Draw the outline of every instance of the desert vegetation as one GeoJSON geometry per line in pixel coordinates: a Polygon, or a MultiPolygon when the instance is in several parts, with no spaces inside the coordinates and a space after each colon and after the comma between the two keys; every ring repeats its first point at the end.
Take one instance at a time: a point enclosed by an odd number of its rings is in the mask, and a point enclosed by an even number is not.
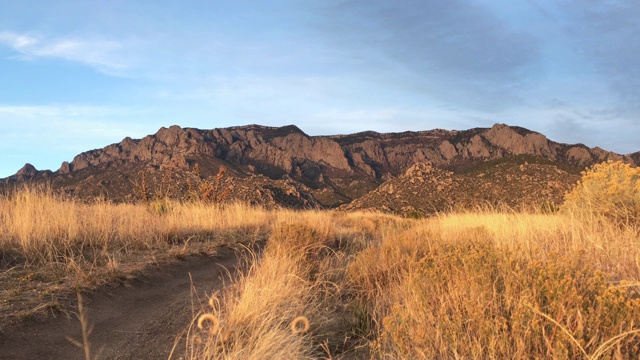
{"type": "Polygon", "coordinates": [[[223,294],[212,294],[209,306],[198,319],[215,319],[216,329],[192,327],[187,352],[190,358],[222,359],[227,358],[247,359],[267,357],[318,358],[373,358],[386,359],[409,358],[636,358],[640,352],[640,304],[639,229],[628,214],[635,204],[627,196],[637,196],[637,187],[632,191],[618,189],[638,185],[634,170],[619,163],[608,163],[589,169],[559,212],[539,211],[479,210],[443,214],[424,220],[409,220],[376,213],[304,213],[273,226],[263,257],[256,260],[250,270],[223,294]],[[590,205],[611,200],[614,205],[625,204],[619,216],[590,205]],[[309,321],[309,329],[303,333],[290,329],[301,315],[309,321]],[[621,194],[615,201],[601,194],[621,194]]]}
{"type": "Polygon", "coordinates": [[[615,226],[605,221],[597,225],[574,222],[571,214],[536,214],[484,212],[445,214],[421,222],[377,214],[315,214],[317,218],[277,224],[268,241],[264,254],[226,293],[213,295],[205,313],[215,319],[218,326],[215,332],[192,329],[190,358],[260,358],[266,353],[275,359],[286,354],[295,358],[337,358],[341,354],[357,358],[629,358],[639,355],[638,322],[640,318],[640,300],[638,296],[638,229],[615,226]],[[309,319],[309,330],[302,334],[290,330],[291,324],[299,315],[309,319]]]}
{"type": "Polygon", "coordinates": [[[156,211],[143,204],[82,203],[31,188],[0,199],[0,246],[2,258],[3,305],[34,294],[46,284],[83,284],[109,279],[109,273],[127,274],[144,254],[170,257],[204,249],[209,251],[242,243],[261,243],[264,247],[246,262],[250,265],[223,291],[211,295],[182,335],[187,345],[173,349],[172,356],[195,359],[334,358],[563,358],[580,359],[637,358],[640,354],[640,228],[638,221],[639,180],[637,170],[618,163],[604,163],[587,170],[558,211],[541,211],[538,205],[529,210],[481,209],[443,213],[424,219],[409,219],[381,213],[362,212],[266,210],[235,204],[172,202],[166,211],[156,211]]]}
{"type": "Polygon", "coordinates": [[[0,312],[4,325],[15,316],[22,318],[53,310],[61,310],[56,295],[70,290],[94,287],[109,281],[127,278],[149,265],[153,265],[194,253],[214,254],[221,249],[254,242],[265,237],[276,215],[259,208],[236,204],[222,206],[201,202],[180,202],[167,199],[155,199],[135,204],[122,203],[116,204],[105,201],[84,202],[56,194],[47,188],[26,188],[0,197],[0,312]]]}

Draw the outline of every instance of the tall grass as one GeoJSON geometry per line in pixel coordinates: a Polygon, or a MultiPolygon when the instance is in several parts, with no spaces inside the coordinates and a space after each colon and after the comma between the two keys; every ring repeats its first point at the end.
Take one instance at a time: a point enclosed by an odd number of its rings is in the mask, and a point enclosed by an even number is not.
{"type": "Polygon", "coordinates": [[[119,246],[134,247],[149,247],[160,240],[154,226],[156,222],[144,209],[131,205],[113,205],[106,203],[84,204],[71,200],[65,200],[52,194],[30,189],[26,189],[0,201],[0,211],[3,215],[0,221],[0,244],[1,248],[29,263],[44,263],[60,261],[66,257],[85,252],[87,250],[105,250],[119,246]],[[150,226],[140,226],[145,223],[150,226]]]}
{"type": "Polygon", "coordinates": [[[347,266],[353,256],[364,248],[368,242],[376,242],[383,228],[400,226],[402,219],[380,214],[338,214],[326,212],[281,212],[279,221],[274,224],[263,255],[259,260],[254,261],[249,271],[238,279],[235,285],[223,294],[213,297],[210,303],[212,307],[204,310],[221,322],[220,330],[214,334],[206,332],[196,332],[192,334],[188,357],[194,359],[258,359],[273,358],[316,359],[352,349],[360,339],[354,331],[352,320],[344,321],[344,317],[352,318],[343,299],[349,296],[349,289],[344,286],[347,266]],[[305,325],[308,320],[308,330],[300,332],[296,322],[301,320],[305,325]]]}
{"type": "MultiPolygon", "coordinates": [[[[572,203],[603,189],[593,184],[570,195],[559,213],[490,209],[445,213],[423,220],[403,219],[385,214],[279,210],[271,211],[239,205],[222,206],[163,202],[161,211],[143,205],[84,203],[29,189],[0,199],[0,248],[3,265],[46,266],[50,264],[98,263],[116,253],[128,253],[201,243],[220,245],[266,239],[264,251],[248,261],[251,266],[221,293],[212,294],[208,307],[201,310],[190,329],[185,356],[194,359],[331,358],[335,356],[382,359],[413,358],[530,358],[613,359],[639,358],[640,350],[640,227],[628,216],[634,205],[618,196],[613,204],[626,203],[620,217],[608,207],[588,208],[590,202],[572,203]]],[[[628,183],[624,176],[610,177],[598,175],[591,178],[617,191],[619,185],[628,183]]],[[[616,174],[636,176],[625,167],[616,174]]]]}
{"type": "Polygon", "coordinates": [[[401,358],[566,358],[574,359],[635,358],[640,354],[640,260],[640,238],[638,229],[609,221],[583,222],[569,212],[549,214],[484,210],[462,213],[451,213],[420,221],[402,219],[379,214],[283,213],[275,224],[263,256],[232,289],[216,298],[214,309],[209,310],[229,328],[242,329],[232,342],[225,342],[225,332],[212,336],[205,333],[193,333],[207,345],[190,344],[190,357],[213,359],[259,358],[263,355],[292,358],[318,358],[342,355],[358,358],[396,359],[401,358]],[[290,331],[290,322],[299,314],[309,317],[311,331],[303,336],[290,331]]]}
{"type": "Polygon", "coordinates": [[[375,326],[370,335],[372,356],[383,358],[535,358],[542,357],[565,358],[622,358],[637,357],[640,352],[640,341],[636,335],[640,325],[640,302],[637,287],[640,277],[639,260],[640,238],[637,229],[603,221],[594,224],[577,222],[571,214],[481,213],[446,214],[418,223],[408,231],[386,238],[381,244],[371,247],[359,254],[349,268],[350,278],[375,326]]]}
{"type": "MultiPolygon", "coordinates": [[[[199,203],[169,203],[171,210],[160,214],[147,206],[130,204],[116,204],[102,201],[87,203],[64,197],[42,189],[25,188],[8,196],[0,197],[0,276],[12,274],[19,285],[11,293],[17,292],[32,276],[50,284],[62,282],[71,286],[93,286],[114,277],[126,276],[126,272],[138,270],[147,263],[195,252],[208,251],[215,252],[222,246],[234,246],[238,243],[249,243],[265,237],[271,223],[277,216],[260,208],[236,204],[222,206],[199,203]]],[[[13,296],[11,303],[22,300],[20,294],[13,296]]]]}

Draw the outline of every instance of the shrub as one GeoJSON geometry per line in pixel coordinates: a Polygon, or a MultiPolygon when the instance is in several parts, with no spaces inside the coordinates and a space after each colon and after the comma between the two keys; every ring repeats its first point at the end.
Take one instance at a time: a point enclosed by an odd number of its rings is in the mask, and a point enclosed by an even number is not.
{"type": "Polygon", "coordinates": [[[401,358],[636,358],[640,349],[640,344],[635,327],[640,319],[640,301],[634,291],[630,291],[624,286],[612,286],[605,274],[592,268],[577,256],[553,256],[545,261],[518,259],[515,255],[497,248],[489,241],[464,241],[453,244],[439,243],[429,253],[412,266],[399,286],[389,313],[383,320],[384,329],[375,343],[375,350],[401,358]]]}
{"type": "Polygon", "coordinates": [[[508,311],[511,335],[514,340],[514,348],[521,354],[537,354],[559,358],[636,358],[640,349],[640,340],[637,336],[637,325],[640,318],[640,300],[634,287],[627,287],[626,281],[615,286],[609,279],[608,275],[594,268],[578,254],[571,255],[551,255],[549,259],[542,261],[516,261],[510,264],[511,271],[506,281],[507,296],[511,295],[520,299],[518,303],[513,305],[508,311]]]}
{"type": "Polygon", "coordinates": [[[211,204],[220,204],[226,199],[232,189],[232,185],[225,186],[225,178],[226,170],[224,167],[220,167],[218,173],[213,179],[202,177],[199,165],[197,163],[194,165],[192,177],[187,178],[187,188],[186,199],[196,202],[199,202],[211,204]]]}
{"type": "Polygon", "coordinates": [[[616,162],[609,161],[605,163],[597,164],[583,172],[583,176],[573,191],[566,195],[563,209],[576,215],[591,218],[603,217],[613,222],[629,225],[640,223],[640,168],[634,168],[620,161],[616,162]]]}
{"type": "Polygon", "coordinates": [[[409,211],[404,213],[403,216],[404,218],[411,219],[415,219],[420,220],[418,219],[423,219],[425,216],[422,212],[414,210],[413,211],[409,211]]]}
{"type": "Polygon", "coordinates": [[[202,176],[199,165],[196,163],[191,173],[185,173],[170,167],[154,177],[151,171],[141,171],[139,180],[134,180],[133,189],[133,198],[140,202],[145,203],[149,212],[156,215],[165,215],[172,211],[176,202],[185,203],[185,202],[194,203],[218,205],[224,202],[232,190],[233,186],[229,184],[225,176],[227,170],[221,166],[215,177],[206,178],[202,176]]]}

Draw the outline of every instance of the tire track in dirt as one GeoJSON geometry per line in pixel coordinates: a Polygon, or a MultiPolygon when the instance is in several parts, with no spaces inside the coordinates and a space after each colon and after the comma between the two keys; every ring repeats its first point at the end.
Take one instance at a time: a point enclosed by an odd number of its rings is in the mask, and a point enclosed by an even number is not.
{"type": "MultiPolygon", "coordinates": [[[[106,288],[84,295],[84,302],[93,330],[89,338],[93,357],[100,359],[167,359],[178,335],[187,328],[193,317],[193,311],[201,308],[198,299],[206,302],[207,296],[229,284],[243,256],[229,251],[225,254],[211,257],[194,254],[179,261],[148,270],[146,274],[116,288],[106,288]]],[[[0,359],[84,359],[83,350],[70,343],[66,335],[81,341],[81,325],[73,313],[70,319],[59,317],[32,324],[13,327],[0,334],[0,359]]],[[[172,359],[181,359],[185,353],[184,339],[177,346],[172,359]]]]}

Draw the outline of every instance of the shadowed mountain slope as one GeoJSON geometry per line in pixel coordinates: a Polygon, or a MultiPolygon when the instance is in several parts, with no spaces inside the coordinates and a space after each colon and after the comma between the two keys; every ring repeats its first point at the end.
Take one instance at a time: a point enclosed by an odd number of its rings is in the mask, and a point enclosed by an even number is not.
{"type": "Polygon", "coordinates": [[[205,130],[172,126],[140,139],[126,138],[119,143],[79,154],[70,162],[64,162],[57,171],[38,171],[29,163],[14,175],[0,181],[6,187],[26,182],[46,182],[58,190],[83,198],[101,197],[116,201],[132,200],[135,182],[139,181],[143,171],[147,175],[151,186],[158,186],[168,170],[183,189],[197,163],[203,178],[214,176],[221,166],[227,170],[224,183],[231,188],[229,198],[272,206],[305,207],[334,207],[351,203],[347,208],[379,208],[383,206],[395,211],[413,208],[425,212],[429,209],[477,199],[484,201],[515,203],[499,193],[517,194],[519,188],[528,195],[519,197],[521,202],[534,201],[529,195],[540,194],[539,201],[557,203],[578,177],[579,171],[592,164],[608,160],[621,160],[636,165],[640,160],[640,153],[622,155],[582,145],[567,145],[548,140],[544,135],[519,127],[497,124],[492,127],[455,131],[437,129],[428,131],[393,133],[365,132],[347,135],[309,136],[296,126],[270,127],[255,125],[205,130]],[[406,184],[407,202],[392,204],[374,194],[389,194],[389,187],[397,187],[406,184]],[[418,170],[429,176],[413,176],[418,170]],[[419,177],[430,183],[423,185],[419,177]]]}

